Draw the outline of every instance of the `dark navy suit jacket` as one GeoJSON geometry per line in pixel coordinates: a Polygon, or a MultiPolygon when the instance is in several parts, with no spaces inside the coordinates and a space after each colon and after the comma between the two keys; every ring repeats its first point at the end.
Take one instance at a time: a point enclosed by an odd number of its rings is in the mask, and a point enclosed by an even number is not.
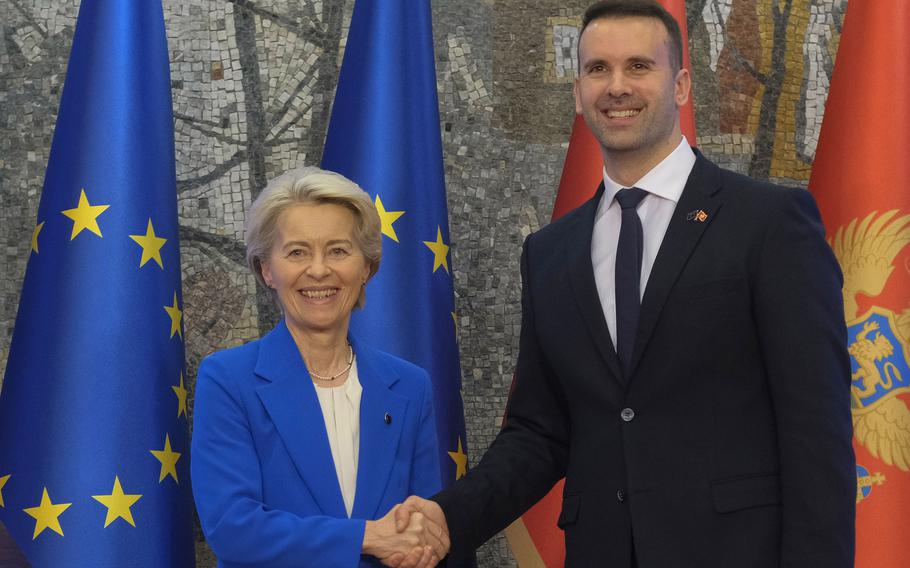
{"type": "Polygon", "coordinates": [[[351,336],[362,388],[359,457],[355,500],[351,519],[347,517],[315,388],[284,321],[262,339],[211,355],[200,365],[197,384],[191,466],[193,490],[203,530],[222,567],[320,567],[380,566],[375,559],[360,556],[366,519],[378,519],[411,494],[427,496],[441,488],[431,384],[425,370],[372,348],[351,336]]]}
{"type": "Polygon", "coordinates": [[[851,440],[850,371],[838,264],[825,240],[816,205],[808,192],[772,186],[719,168],[699,155],[668,227],[644,292],[631,372],[624,376],[612,344],[596,289],[591,259],[592,228],[600,195],[527,239],[522,257],[523,315],[516,381],[507,410],[507,423],[480,463],[455,485],[433,498],[444,508],[453,541],[453,556],[461,556],[497,532],[541,498],[560,477],[566,477],[560,526],[565,530],[567,567],[629,567],[633,545],[641,568],[759,568],[817,566],[845,568],[853,565],[856,476],[851,440]]]}

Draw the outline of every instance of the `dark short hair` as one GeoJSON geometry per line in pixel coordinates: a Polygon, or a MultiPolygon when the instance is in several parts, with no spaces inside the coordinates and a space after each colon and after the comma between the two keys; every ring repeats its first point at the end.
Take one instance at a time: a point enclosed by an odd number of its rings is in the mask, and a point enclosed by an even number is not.
{"type": "Polygon", "coordinates": [[[660,4],[655,0],[601,0],[588,7],[583,16],[581,29],[579,33],[579,46],[581,37],[588,25],[595,20],[628,17],[642,17],[658,19],[664,26],[670,39],[670,63],[675,67],[674,71],[681,69],[683,64],[682,37],[679,26],[675,18],[660,4]]]}

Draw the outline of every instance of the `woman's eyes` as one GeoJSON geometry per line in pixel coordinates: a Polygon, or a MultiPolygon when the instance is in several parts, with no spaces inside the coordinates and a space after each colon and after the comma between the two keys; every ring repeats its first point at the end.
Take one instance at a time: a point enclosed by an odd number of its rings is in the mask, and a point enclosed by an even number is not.
{"type": "MultiPolygon", "coordinates": [[[[347,256],[351,253],[346,247],[333,247],[327,250],[327,256],[333,258],[342,258],[347,256]]],[[[287,252],[287,257],[291,259],[300,259],[312,256],[309,252],[304,249],[292,249],[287,252]]]]}

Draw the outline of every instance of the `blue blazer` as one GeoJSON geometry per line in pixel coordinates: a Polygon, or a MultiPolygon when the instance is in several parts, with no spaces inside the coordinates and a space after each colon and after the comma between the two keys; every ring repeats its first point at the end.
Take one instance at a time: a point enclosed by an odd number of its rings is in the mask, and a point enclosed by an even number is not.
{"type": "Polygon", "coordinates": [[[350,338],[357,357],[358,374],[362,387],[359,462],[352,518],[347,517],[315,388],[284,321],[260,340],[213,354],[200,364],[197,383],[191,467],[194,498],[203,530],[222,567],[352,567],[380,566],[376,559],[360,555],[366,519],[378,519],[411,494],[429,496],[441,487],[431,383],[425,370],[350,338]]]}

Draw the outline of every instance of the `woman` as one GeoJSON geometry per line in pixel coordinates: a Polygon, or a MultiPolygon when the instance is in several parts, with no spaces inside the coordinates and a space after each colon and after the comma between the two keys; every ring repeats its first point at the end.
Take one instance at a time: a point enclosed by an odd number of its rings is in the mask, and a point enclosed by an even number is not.
{"type": "Polygon", "coordinates": [[[441,487],[431,387],[426,371],[376,349],[348,333],[352,309],[364,306],[364,286],[378,270],[381,253],[381,224],[373,203],[364,191],[345,177],[312,167],[289,172],[269,184],[249,209],[246,237],[247,261],[259,283],[267,287],[280,305],[284,320],[262,339],[214,354],[203,361],[198,374],[191,467],[195,500],[204,533],[222,566],[356,567],[380,565],[423,566],[435,564],[434,536],[425,534],[421,518],[401,534],[396,533],[391,508],[411,494],[429,496],[441,487]]]}

